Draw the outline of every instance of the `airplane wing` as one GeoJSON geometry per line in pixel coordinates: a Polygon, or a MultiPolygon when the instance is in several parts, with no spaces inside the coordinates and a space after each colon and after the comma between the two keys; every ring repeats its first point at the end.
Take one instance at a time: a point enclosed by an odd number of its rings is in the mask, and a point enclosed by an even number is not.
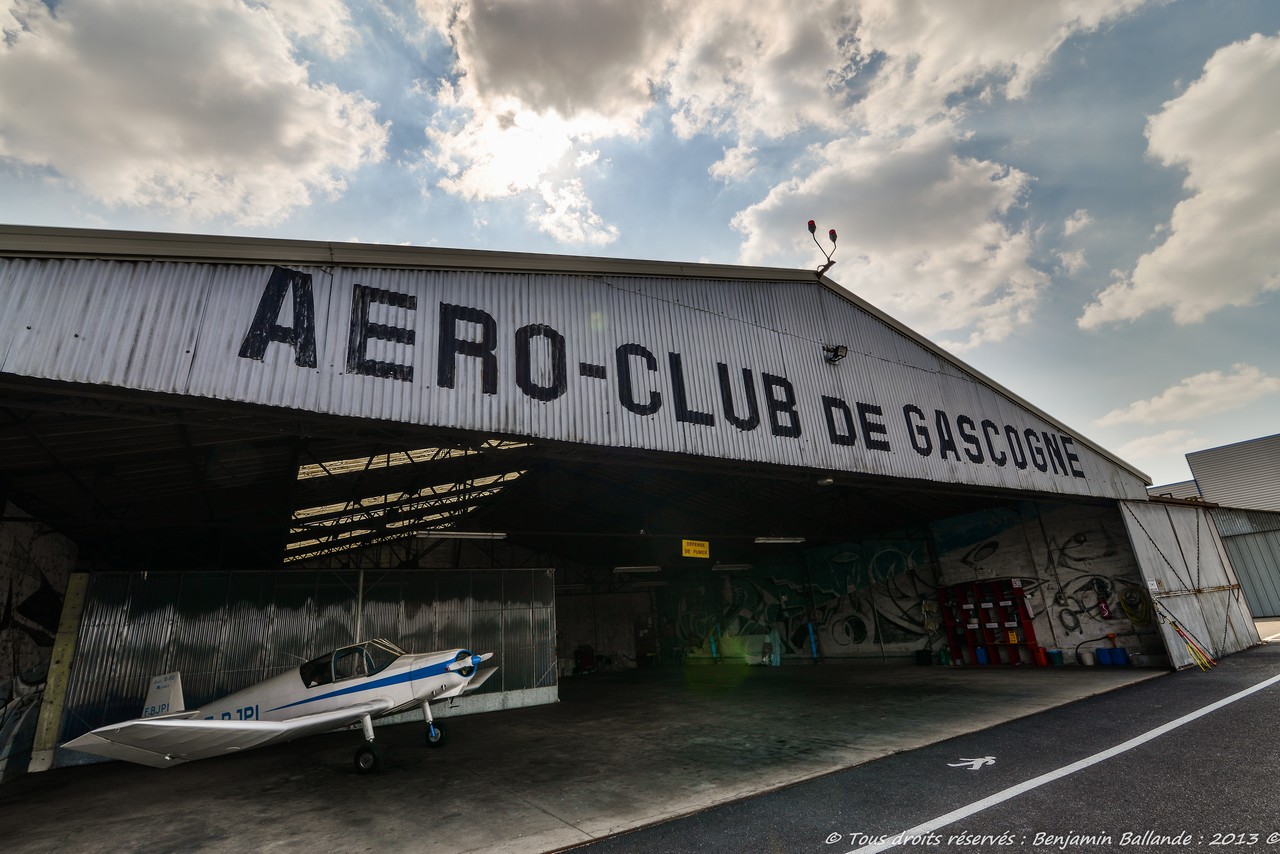
{"type": "Polygon", "coordinates": [[[125,760],[154,767],[168,767],[188,761],[216,756],[332,730],[354,723],[366,714],[379,715],[393,707],[390,699],[376,699],[336,710],[302,716],[282,721],[254,721],[195,719],[190,717],[146,718],[105,726],[65,743],[63,747],[110,758],[125,760]]]}

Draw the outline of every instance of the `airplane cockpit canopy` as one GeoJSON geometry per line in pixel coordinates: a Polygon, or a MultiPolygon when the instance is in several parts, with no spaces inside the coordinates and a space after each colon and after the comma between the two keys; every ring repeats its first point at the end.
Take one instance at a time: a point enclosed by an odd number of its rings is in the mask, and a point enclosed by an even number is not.
{"type": "Polygon", "coordinates": [[[299,674],[305,686],[312,688],[351,678],[371,676],[385,669],[402,656],[406,654],[404,650],[386,639],[378,638],[342,648],[306,662],[299,667],[299,674]]]}

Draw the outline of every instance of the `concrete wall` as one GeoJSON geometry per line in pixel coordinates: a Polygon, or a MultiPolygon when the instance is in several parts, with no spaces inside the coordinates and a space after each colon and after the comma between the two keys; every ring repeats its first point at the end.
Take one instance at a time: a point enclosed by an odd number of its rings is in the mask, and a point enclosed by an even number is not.
{"type": "Polygon", "coordinates": [[[4,521],[0,521],[0,703],[4,703],[0,724],[0,782],[26,772],[31,753],[37,718],[69,575],[74,566],[77,554],[75,543],[35,521],[21,521],[27,515],[10,503],[3,506],[4,521]]]}
{"type": "Polygon", "coordinates": [[[1114,505],[1061,505],[1026,503],[1013,510],[985,512],[938,522],[931,526],[939,553],[939,583],[946,586],[964,582],[1019,578],[1035,616],[1033,624],[1040,646],[1063,649],[1065,662],[1074,663],[1078,652],[1112,644],[1106,635],[1116,633],[1118,644],[1138,653],[1163,654],[1164,650],[1157,631],[1154,610],[1118,508],[1114,505]]]}
{"type": "Polygon", "coordinates": [[[680,571],[658,592],[658,631],[690,661],[709,661],[715,658],[759,663],[762,643],[771,642],[785,660],[910,661],[921,651],[939,652],[946,644],[938,588],[968,582],[1018,578],[1027,594],[1039,646],[1063,649],[1065,661],[1075,662],[1077,651],[1112,645],[1109,634],[1130,651],[1163,655],[1150,599],[1116,506],[1024,503],[1013,509],[974,514],[932,523],[927,531],[818,548],[791,548],[737,572],[680,571]]]}
{"type": "Polygon", "coordinates": [[[556,599],[557,654],[562,675],[571,675],[575,669],[575,652],[584,645],[594,651],[596,670],[627,669],[638,666],[636,643],[636,620],[651,622],[654,614],[653,596],[647,591],[560,595],[556,599]]]}

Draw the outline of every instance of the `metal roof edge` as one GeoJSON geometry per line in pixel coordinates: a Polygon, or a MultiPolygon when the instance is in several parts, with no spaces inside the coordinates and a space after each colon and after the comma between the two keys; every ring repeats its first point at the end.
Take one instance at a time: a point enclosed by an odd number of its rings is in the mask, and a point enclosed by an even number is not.
{"type": "Polygon", "coordinates": [[[838,297],[864,311],[1047,422],[1067,432],[1102,457],[1151,485],[1150,477],[876,307],[824,275],[808,269],[778,268],[581,256],[269,238],[0,224],[0,257],[77,258],[190,261],[218,261],[226,263],[297,263],[329,265],[549,273],[646,275],[753,281],[816,283],[838,297]]]}
{"type": "Polygon", "coordinates": [[[254,263],[296,263],[349,266],[479,270],[483,271],[670,276],[761,281],[812,282],[816,274],[807,270],[700,263],[396,245],[286,239],[13,225],[0,225],[0,257],[144,259],[254,263]]]}
{"type": "Polygon", "coordinates": [[[1149,475],[1133,466],[1080,433],[949,352],[826,276],[821,275],[818,282],[836,296],[849,302],[913,341],[1042,419],[1068,433],[1099,455],[1139,478],[1147,486],[1151,486],[1153,482],[1149,475]]]}

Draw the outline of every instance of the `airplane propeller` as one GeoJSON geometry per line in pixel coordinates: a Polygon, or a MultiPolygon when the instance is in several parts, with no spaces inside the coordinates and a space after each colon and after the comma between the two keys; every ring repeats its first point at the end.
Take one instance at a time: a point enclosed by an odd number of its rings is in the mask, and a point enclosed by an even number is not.
{"type": "Polygon", "coordinates": [[[445,667],[447,671],[455,672],[464,677],[471,677],[479,665],[493,656],[492,652],[479,655],[471,654],[460,650],[454,662],[445,667]]]}

